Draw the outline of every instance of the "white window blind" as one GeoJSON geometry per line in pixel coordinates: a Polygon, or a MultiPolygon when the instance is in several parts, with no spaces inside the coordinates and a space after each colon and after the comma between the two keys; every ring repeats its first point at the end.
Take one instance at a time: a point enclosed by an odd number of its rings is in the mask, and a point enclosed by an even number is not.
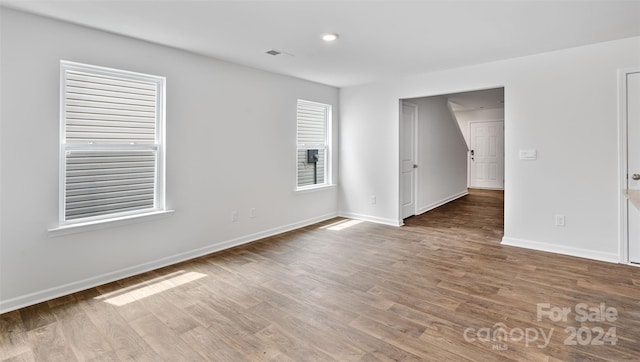
{"type": "Polygon", "coordinates": [[[329,134],[328,130],[330,122],[331,106],[324,104],[302,100],[298,100],[297,107],[297,153],[296,157],[297,167],[297,188],[309,188],[328,184],[328,156],[329,134]],[[317,150],[317,162],[308,162],[307,150],[317,150]]]}
{"type": "Polygon", "coordinates": [[[298,122],[297,133],[298,144],[308,146],[324,146],[326,139],[326,112],[328,106],[299,100],[297,110],[297,118],[298,122]]]}
{"type": "Polygon", "coordinates": [[[164,209],[163,178],[163,106],[164,78],[69,62],[61,62],[62,84],[62,121],[62,161],[61,218],[63,222],[81,221],[113,217],[128,214],[164,209]]]}

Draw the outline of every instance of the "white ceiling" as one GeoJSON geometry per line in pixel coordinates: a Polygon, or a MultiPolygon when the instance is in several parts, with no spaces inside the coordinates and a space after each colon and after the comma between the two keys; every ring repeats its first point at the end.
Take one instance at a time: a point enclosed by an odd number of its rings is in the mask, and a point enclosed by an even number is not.
{"type": "Polygon", "coordinates": [[[339,87],[371,82],[389,78],[452,68],[640,35],[640,1],[493,1],[339,1],[165,1],[138,0],[30,1],[0,0],[2,5],[186,50],[237,63],[339,87]],[[322,43],[320,35],[327,32],[340,33],[339,41],[331,44],[322,43]],[[273,56],[264,53],[272,49],[294,54],[273,56]]]}

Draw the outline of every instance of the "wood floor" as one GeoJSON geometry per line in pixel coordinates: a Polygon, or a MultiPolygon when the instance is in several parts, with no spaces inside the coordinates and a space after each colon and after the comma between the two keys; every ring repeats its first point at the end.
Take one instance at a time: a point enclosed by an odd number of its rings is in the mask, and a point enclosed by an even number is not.
{"type": "Polygon", "coordinates": [[[502,234],[502,193],[497,191],[473,191],[470,195],[428,213],[408,219],[402,228],[337,219],[187,262],[5,314],[0,316],[0,360],[23,361],[201,361],[390,361],[479,361],[640,360],[640,268],[606,263],[499,245],[502,234]],[[591,321],[576,321],[590,310],[591,321]],[[562,308],[570,309],[563,321],[562,308]],[[595,313],[602,307],[606,314],[595,313]]]}

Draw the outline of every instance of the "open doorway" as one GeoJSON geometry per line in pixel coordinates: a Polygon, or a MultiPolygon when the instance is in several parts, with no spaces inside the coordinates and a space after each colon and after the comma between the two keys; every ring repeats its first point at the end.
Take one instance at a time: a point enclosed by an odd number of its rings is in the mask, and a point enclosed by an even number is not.
{"type": "Polygon", "coordinates": [[[484,90],[458,93],[447,95],[452,114],[462,133],[469,149],[468,162],[468,188],[504,190],[504,87],[484,90]]]}
{"type": "Polygon", "coordinates": [[[470,189],[504,190],[504,87],[490,89],[400,100],[400,214],[402,220],[415,215],[419,215],[440,206],[467,195],[470,189]]]}

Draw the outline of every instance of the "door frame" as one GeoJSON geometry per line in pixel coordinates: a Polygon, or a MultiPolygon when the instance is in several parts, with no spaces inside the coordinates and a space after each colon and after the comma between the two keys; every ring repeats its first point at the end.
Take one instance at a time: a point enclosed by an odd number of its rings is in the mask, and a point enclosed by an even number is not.
{"type": "Polygon", "coordinates": [[[627,99],[626,95],[627,83],[627,74],[640,73],[640,67],[618,69],[618,97],[619,109],[618,114],[619,142],[619,251],[620,263],[626,264],[630,264],[629,255],[628,221],[628,200],[626,196],[628,171],[627,158],[628,143],[627,124],[627,99]]]}
{"type": "MultiPolygon", "coordinates": [[[[401,164],[402,130],[402,105],[405,100],[409,101],[412,99],[433,97],[449,95],[453,94],[486,90],[490,89],[503,88],[504,90],[505,101],[504,105],[505,109],[504,126],[505,131],[504,136],[505,158],[505,176],[504,185],[505,199],[507,199],[507,194],[508,182],[506,158],[507,140],[507,132],[506,132],[508,113],[508,87],[503,84],[499,85],[475,88],[466,88],[454,89],[447,92],[442,92],[413,95],[409,97],[398,98],[398,127],[399,133],[395,135],[398,141],[397,155],[396,156],[398,161],[397,182],[398,182],[396,190],[397,194],[397,214],[398,221],[396,225],[400,227],[404,225],[401,208],[402,207],[401,164]]],[[[416,152],[420,148],[417,138],[415,146],[416,152]]],[[[419,190],[418,179],[416,179],[415,187],[419,190]]],[[[416,202],[418,199],[418,193],[416,190],[415,194],[416,202]]],[[[418,135],[418,128],[416,131],[416,138],[418,135]]],[[[416,157],[416,163],[420,162],[416,157]]],[[[503,215],[503,222],[505,218],[503,215]]]]}
{"type": "Polygon", "coordinates": [[[468,153],[467,162],[467,187],[470,188],[480,189],[495,190],[504,190],[505,186],[505,130],[504,119],[496,119],[494,120],[487,120],[469,121],[468,128],[469,149],[468,153]],[[502,122],[502,178],[503,176],[502,188],[492,188],[472,187],[471,184],[472,177],[471,176],[471,171],[470,152],[472,148],[471,129],[471,125],[477,123],[488,123],[491,122],[502,122]]]}
{"type": "MultiPolygon", "coordinates": [[[[415,116],[413,120],[413,129],[414,131],[413,136],[414,140],[413,145],[413,156],[414,164],[418,165],[418,131],[419,124],[418,120],[419,116],[419,109],[418,105],[407,100],[399,99],[399,143],[402,148],[403,142],[404,127],[403,110],[403,106],[407,105],[415,109],[415,116]]],[[[402,211],[403,206],[402,203],[404,193],[404,189],[402,179],[402,152],[399,152],[398,157],[398,179],[400,194],[398,202],[399,212],[399,224],[400,226],[404,225],[404,219],[402,211]]],[[[414,217],[417,213],[418,195],[418,188],[419,172],[414,167],[413,176],[413,191],[414,217]]]]}

